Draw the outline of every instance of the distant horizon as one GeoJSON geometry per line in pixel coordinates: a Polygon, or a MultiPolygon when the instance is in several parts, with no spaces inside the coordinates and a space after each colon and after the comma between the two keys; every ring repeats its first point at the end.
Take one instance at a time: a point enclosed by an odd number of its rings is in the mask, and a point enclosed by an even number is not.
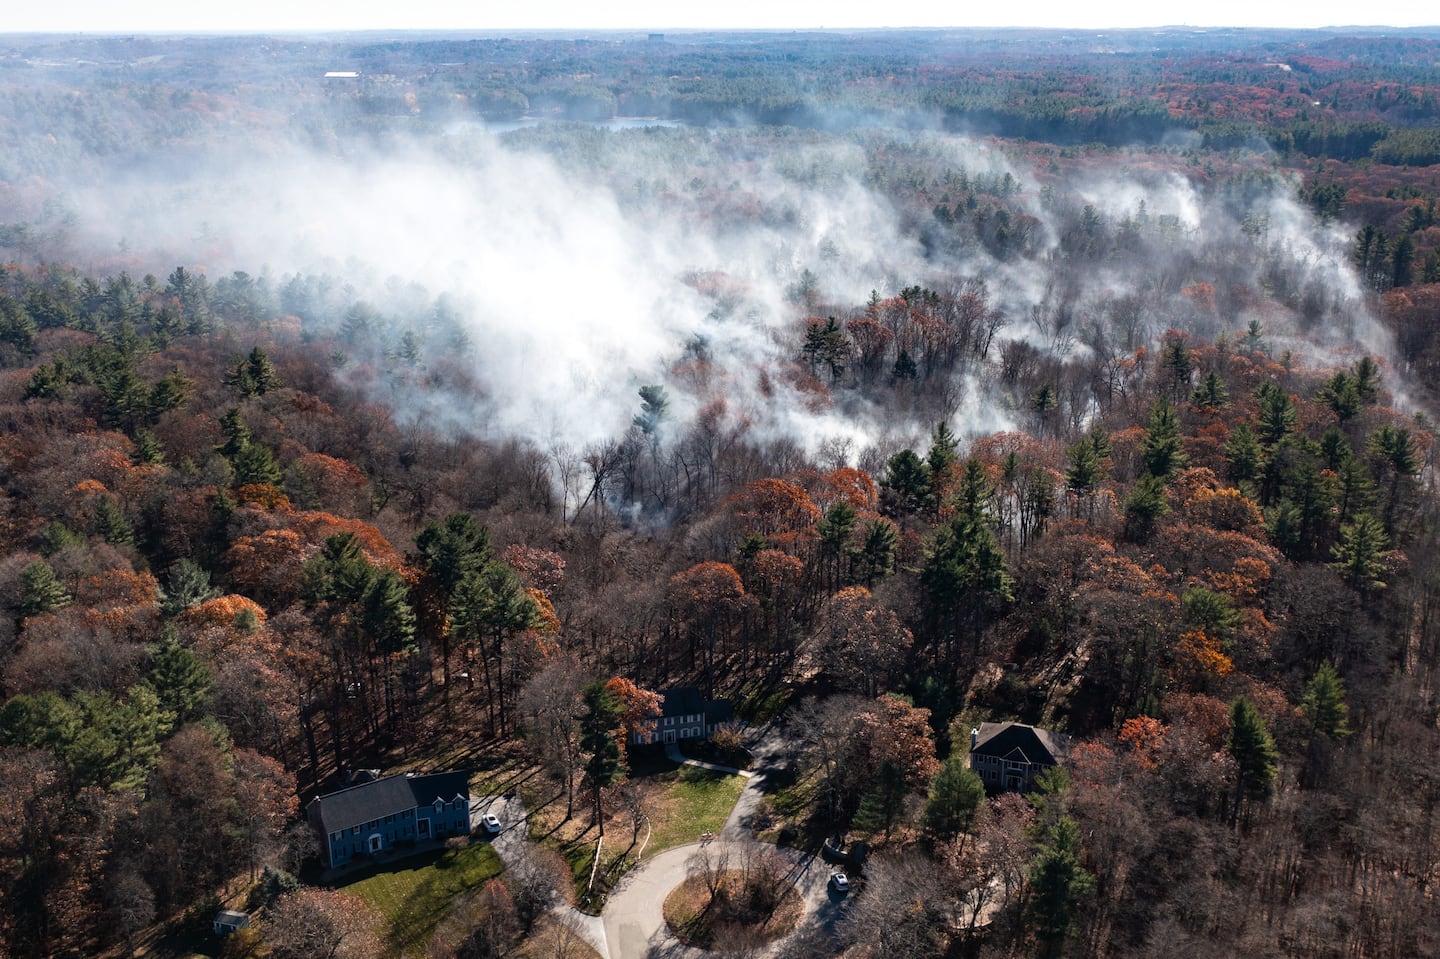
{"type": "Polygon", "coordinates": [[[955,11],[933,3],[902,0],[884,6],[841,0],[820,8],[742,0],[723,5],[682,8],[655,0],[628,2],[598,14],[595,7],[570,0],[540,0],[478,15],[441,0],[416,0],[402,5],[376,0],[293,2],[255,0],[241,7],[226,5],[177,5],[169,0],[136,0],[120,5],[111,0],[56,0],[52,3],[17,5],[0,23],[0,34],[118,34],[199,35],[272,33],[329,34],[376,32],[588,32],[592,31],[721,32],[990,29],[1129,30],[1180,28],[1205,29],[1410,29],[1440,26],[1433,4],[1407,0],[1386,7],[1384,23],[1354,23],[1355,5],[1323,0],[1279,13],[1261,4],[1222,0],[1195,7],[1175,22],[1175,9],[1133,0],[1111,0],[1085,5],[1049,0],[1027,4],[968,8],[969,23],[940,22],[955,11]]]}

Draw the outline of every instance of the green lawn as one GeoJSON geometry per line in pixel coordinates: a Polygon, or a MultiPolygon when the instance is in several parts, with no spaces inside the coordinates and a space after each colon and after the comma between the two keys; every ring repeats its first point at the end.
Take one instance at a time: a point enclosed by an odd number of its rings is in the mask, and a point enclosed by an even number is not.
{"type": "Polygon", "coordinates": [[[682,766],[676,771],[659,774],[668,782],[653,807],[651,818],[653,832],[646,850],[647,856],[678,845],[696,841],[704,831],[720,832],[745,784],[745,777],[691,766],[682,766]]]}
{"type": "Polygon", "coordinates": [[[478,842],[461,848],[404,861],[345,887],[346,891],[361,896],[384,916],[386,923],[386,938],[393,954],[421,955],[437,925],[449,911],[453,897],[500,874],[503,868],[499,858],[488,843],[478,842]]]}

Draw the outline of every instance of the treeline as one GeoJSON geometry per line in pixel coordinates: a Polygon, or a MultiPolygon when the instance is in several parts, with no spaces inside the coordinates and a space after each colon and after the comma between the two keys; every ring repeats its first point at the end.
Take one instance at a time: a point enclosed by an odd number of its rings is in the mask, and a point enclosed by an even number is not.
{"type": "MultiPolygon", "coordinates": [[[[989,955],[1062,948],[1086,955],[1145,955],[1158,946],[1310,956],[1336,936],[1363,954],[1415,955],[1435,940],[1421,910],[1435,788],[1414,755],[1436,746],[1424,704],[1440,655],[1433,611],[1430,431],[1387,407],[1386,369],[1371,358],[1312,372],[1273,352],[1259,323],[1206,340],[1174,332],[1099,354],[1047,356],[1012,338],[984,283],[911,288],[794,326],[792,371],[819,397],[851,390],[903,407],[974,371],[1023,398],[1024,429],[961,442],[943,421],[914,448],[818,451],[755,435],[719,403],[681,424],[660,385],[640,390],[633,424],[611,442],[569,452],[404,430],[332,375],[370,362],[401,378],[442,361],[379,322],[373,308],[297,297],[319,324],[308,336],[245,276],[86,279],[63,269],[6,272],[5,416],[3,746],[17,817],[0,839],[6,949],[15,955],[84,954],[199,902],[235,869],[302,858],[304,831],[284,837],[295,802],[347,767],[423,762],[468,741],[536,735],[543,690],[619,675],[646,689],[688,681],[767,713],[787,697],[808,752],[796,771],[810,785],[773,810],[822,835],[847,828],[887,849],[860,903],[883,909],[888,881],[926,905],[886,932],[906,955],[932,955],[965,942],[989,955]],[[1053,782],[1038,807],[978,803],[963,774],[966,729],[1007,716],[1061,727],[1082,741],[1068,783],[1053,782]],[[1363,918],[1320,940],[1307,931],[1318,904],[1341,901],[1363,918]],[[1237,898],[1270,918],[1232,922],[1237,898]],[[1320,828],[1303,811],[1319,807],[1337,816],[1320,828]]],[[[862,911],[841,935],[881,949],[862,911]]],[[[702,382],[707,358],[684,360],[702,382]]]]}

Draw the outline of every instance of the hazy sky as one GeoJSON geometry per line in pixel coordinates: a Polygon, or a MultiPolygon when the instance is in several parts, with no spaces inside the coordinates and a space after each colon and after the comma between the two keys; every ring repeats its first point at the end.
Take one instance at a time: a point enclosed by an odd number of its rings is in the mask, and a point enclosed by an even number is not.
{"type": "Polygon", "coordinates": [[[1314,0],[1301,4],[1268,4],[1245,0],[1216,0],[1187,4],[1108,0],[1086,4],[1069,0],[1033,0],[1021,3],[944,3],[937,0],[833,0],[829,2],[779,3],[769,0],[729,0],[717,3],[679,3],[674,0],[627,0],[606,4],[576,0],[532,0],[515,3],[459,3],[454,0],[264,0],[230,3],[165,0],[62,0],[17,2],[0,19],[0,32],[174,32],[401,29],[510,30],[527,29],[840,28],[926,26],[1035,26],[1097,28],[1169,25],[1307,27],[1360,24],[1409,26],[1440,23],[1440,15],[1430,0],[1408,0],[1369,6],[1334,0],[1314,0]]]}

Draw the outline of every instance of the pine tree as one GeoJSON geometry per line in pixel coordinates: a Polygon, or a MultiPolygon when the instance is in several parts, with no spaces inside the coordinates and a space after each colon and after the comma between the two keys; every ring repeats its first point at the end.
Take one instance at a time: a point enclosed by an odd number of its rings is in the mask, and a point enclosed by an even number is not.
{"type": "Polygon", "coordinates": [[[162,613],[168,617],[173,617],[186,610],[220,595],[220,591],[212,587],[208,572],[196,562],[187,558],[180,558],[169,568],[161,602],[162,613]]]}
{"type": "Polygon", "coordinates": [[[885,471],[880,481],[881,503],[886,512],[895,516],[912,515],[926,509],[930,499],[930,481],[928,468],[918,455],[907,449],[895,454],[888,460],[885,471]]]}
{"type": "Polygon", "coordinates": [[[968,756],[952,756],[942,766],[930,786],[922,820],[925,832],[938,839],[950,839],[969,829],[985,797],[984,785],[980,777],[969,767],[968,756]]]}
{"type": "Polygon", "coordinates": [[[1225,460],[1231,466],[1225,472],[1235,482],[1253,482],[1260,477],[1260,468],[1263,461],[1263,453],[1260,448],[1260,442],[1249,423],[1240,422],[1230,432],[1230,438],[1226,439],[1223,453],[1225,460]]]}
{"type": "Polygon", "coordinates": [[[132,545],[134,541],[134,531],[129,521],[116,503],[108,496],[101,495],[96,501],[92,510],[92,531],[106,542],[115,545],[132,545]]]}
{"type": "Polygon", "coordinates": [[[1255,392],[1260,405],[1259,412],[1258,439],[1267,452],[1272,451],[1295,429],[1297,422],[1297,411],[1291,398],[1274,383],[1265,382],[1255,392]]]}
{"type": "Polygon", "coordinates": [[[1149,473],[1166,481],[1185,465],[1187,460],[1180,434],[1178,417],[1168,398],[1162,396],[1152,408],[1147,429],[1147,436],[1142,447],[1142,458],[1149,473]]]}
{"type": "Polygon", "coordinates": [[[21,595],[17,610],[21,619],[49,612],[70,605],[72,598],[59,581],[54,571],[46,561],[38,559],[26,565],[21,572],[21,595]]]}
{"type": "Polygon", "coordinates": [[[1343,681],[1332,664],[1325,660],[1308,683],[1301,705],[1301,710],[1317,733],[1331,740],[1338,740],[1348,735],[1351,731],[1348,726],[1348,707],[1345,702],[1345,690],[1343,681]]]}
{"type": "Polygon", "coordinates": [[[1388,539],[1380,522],[1367,513],[1360,513],[1353,522],[1341,525],[1339,539],[1331,551],[1335,561],[1327,565],[1339,572],[1348,585],[1360,592],[1374,592],[1387,588],[1383,578],[1385,561],[1388,557],[1388,539]]]}
{"type": "Polygon", "coordinates": [[[588,756],[583,768],[592,788],[594,821],[602,838],[604,834],[604,819],[601,801],[601,789],[624,778],[628,771],[617,738],[622,727],[622,705],[619,699],[603,680],[595,680],[585,686],[581,693],[585,711],[581,719],[581,749],[588,756]]]}
{"type": "Polygon", "coordinates": [[[1080,864],[1079,828],[1072,818],[1063,816],[1051,826],[1032,863],[1030,874],[1031,892],[1030,907],[1033,927],[1041,948],[1040,956],[1052,957],[1063,955],[1065,942],[1068,937],[1079,902],[1090,894],[1094,887],[1094,879],[1080,864]]]}
{"type": "Polygon", "coordinates": [[[1227,748],[1236,765],[1236,786],[1231,818],[1232,825],[1237,821],[1242,801],[1247,797],[1256,799],[1267,798],[1273,790],[1279,756],[1275,743],[1258,712],[1248,699],[1242,696],[1232,703],[1227,748]]]}
{"type": "Polygon", "coordinates": [[[1126,538],[1136,542],[1143,542],[1149,538],[1156,524],[1169,510],[1163,478],[1155,475],[1145,475],[1138,478],[1124,505],[1126,538]]]}
{"type": "Polygon", "coordinates": [[[177,724],[183,724],[200,717],[213,687],[213,680],[209,670],[193,652],[180,645],[178,636],[172,627],[167,626],[163,632],[161,642],[152,653],[152,669],[145,681],[156,694],[161,708],[174,715],[177,724]]]}

